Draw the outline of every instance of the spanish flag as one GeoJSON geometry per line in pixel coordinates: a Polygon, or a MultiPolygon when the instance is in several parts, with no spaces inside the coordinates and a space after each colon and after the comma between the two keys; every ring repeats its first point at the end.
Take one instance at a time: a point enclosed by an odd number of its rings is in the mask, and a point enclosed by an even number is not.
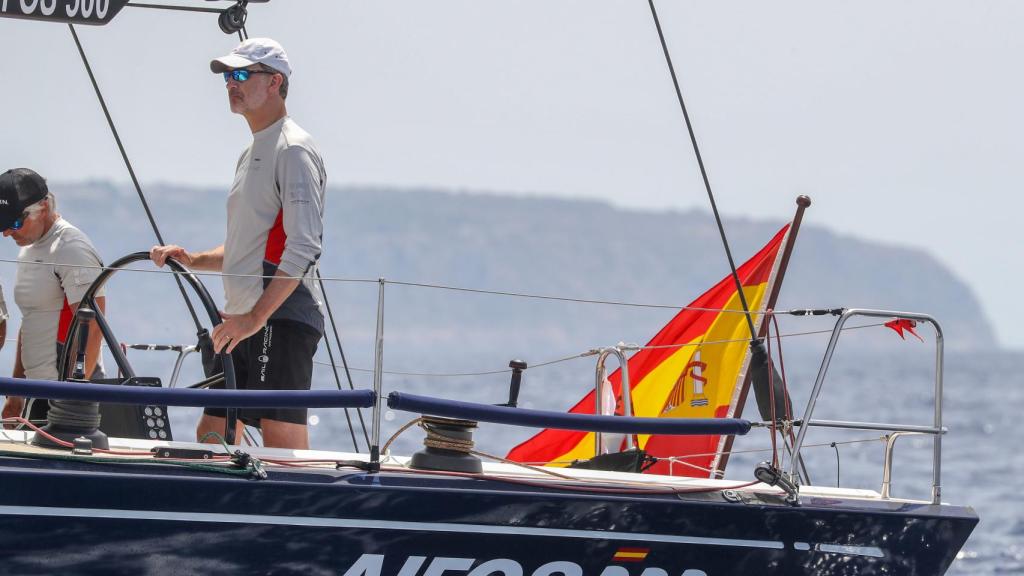
{"type": "MultiPolygon", "coordinates": [[[[633,414],[640,417],[704,418],[734,417],[747,366],[751,336],[733,278],[730,274],[677,314],[647,345],[628,360],[633,414]]],[[[648,472],[659,474],[702,477],[710,476],[726,439],[720,436],[682,436],[638,435],[637,446],[660,460],[648,472]]],[[[594,433],[552,429],[546,429],[509,451],[508,458],[515,461],[565,467],[574,460],[585,460],[594,457],[595,441],[594,433]]],[[[736,270],[757,329],[760,325],[765,305],[777,272],[790,227],[786,225],[755,255],[736,270]]],[[[572,413],[595,413],[595,393],[591,391],[571,409],[572,413]]],[[[620,369],[609,376],[621,415],[621,390],[620,369]]]]}
{"type": "Polygon", "coordinates": [[[643,562],[647,557],[650,550],[646,548],[619,548],[613,557],[613,562],[643,562]]]}

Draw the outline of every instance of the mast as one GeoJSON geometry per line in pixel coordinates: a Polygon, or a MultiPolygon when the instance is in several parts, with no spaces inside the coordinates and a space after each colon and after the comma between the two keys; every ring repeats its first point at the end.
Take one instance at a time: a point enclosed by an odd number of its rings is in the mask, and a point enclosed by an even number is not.
{"type": "Polygon", "coordinates": [[[98,0],[86,2],[79,0],[55,0],[27,2],[23,0],[6,1],[0,1],[0,17],[6,17],[66,23],[70,24],[103,25],[109,23],[131,0],[98,0]]]}

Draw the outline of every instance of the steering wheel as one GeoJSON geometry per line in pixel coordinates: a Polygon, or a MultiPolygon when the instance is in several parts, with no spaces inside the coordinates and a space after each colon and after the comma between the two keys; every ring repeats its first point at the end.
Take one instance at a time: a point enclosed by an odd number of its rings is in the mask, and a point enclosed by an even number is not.
{"type": "MultiPolygon", "coordinates": [[[[118,259],[105,269],[88,288],[69,327],[65,345],[58,360],[59,380],[66,381],[71,371],[75,352],[71,345],[75,342],[79,328],[79,311],[88,308],[95,312],[95,319],[104,340],[122,376],[120,384],[130,383],[137,376],[104,316],[96,304],[96,295],[112,276],[132,263],[151,260],[148,252],[136,252],[118,259]]],[[[219,361],[222,371],[188,387],[199,388],[223,382],[225,389],[236,389],[236,381],[234,367],[229,353],[215,352],[208,330],[197,322],[198,345],[205,358],[215,356],[219,361]]],[[[167,264],[177,277],[184,280],[195,293],[214,327],[223,321],[215,304],[202,282],[186,267],[173,259],[168,259],[167,264]]],[[[224,439],[229,445],[234,443],[238,409],[230,408],[226,412],[224,439]]]]}

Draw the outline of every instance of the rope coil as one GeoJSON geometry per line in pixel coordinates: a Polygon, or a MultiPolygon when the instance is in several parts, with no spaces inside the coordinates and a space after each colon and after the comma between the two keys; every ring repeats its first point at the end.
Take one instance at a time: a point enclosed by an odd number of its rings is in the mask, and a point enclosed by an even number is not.
{"type": "Polygon", "coordinates": [[[471,430],[477,428],[478,422],[467,420],[424,416],[419,419],[418,425],[427,433],[423,442],[425,447],[447,450],[460,453],[470,454],[475,446],[471,436],[471,430]],[[458,434],[451,434],[459,429],[463,429],[467,431],[466,437],[460,438],[458,434]]]}

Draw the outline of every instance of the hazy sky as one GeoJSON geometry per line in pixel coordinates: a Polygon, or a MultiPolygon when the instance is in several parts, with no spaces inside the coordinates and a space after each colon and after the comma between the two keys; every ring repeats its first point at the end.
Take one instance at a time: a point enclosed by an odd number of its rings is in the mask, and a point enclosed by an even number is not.
{"type": "MultiPolygon", "coordinates": [[[[1014,297],[1024,282],[1021,238],[1024,75],[1024,3],[1013,1],[709,2],[660,0],[659,9],[720,209],[729,216],[789,217],[797,193],[815,199],[806,221],[866,239],[912,245],[928,250],[973,286],[1005,346],[1024,347],[1023,314],[1014,297]]],[[[422,1],[275,0],[251,6],[248,32],[281,40],[294,64],[289,112],[316,137],[325,155],[331,184],[411,185],[605,199],[621,206],[648,209],[707,207],[707,201],[645,0],[422,1]]],[[[208,72],[209,58],[228,52],[238,41],[221,33],[211,15],[126,8],[109,27],[78,29],[142,182],[164,181],[228,187],[239,151],[249,141],[245,123],[228,112],[222,81],[208,72]]],[[[0,19],[2,63],[0,166],[32,166],[52,180],[128,179],[65,25],[0,19]]],[[[171,224],[162,223],[169,240],[178,242],[171,224]]]]}

